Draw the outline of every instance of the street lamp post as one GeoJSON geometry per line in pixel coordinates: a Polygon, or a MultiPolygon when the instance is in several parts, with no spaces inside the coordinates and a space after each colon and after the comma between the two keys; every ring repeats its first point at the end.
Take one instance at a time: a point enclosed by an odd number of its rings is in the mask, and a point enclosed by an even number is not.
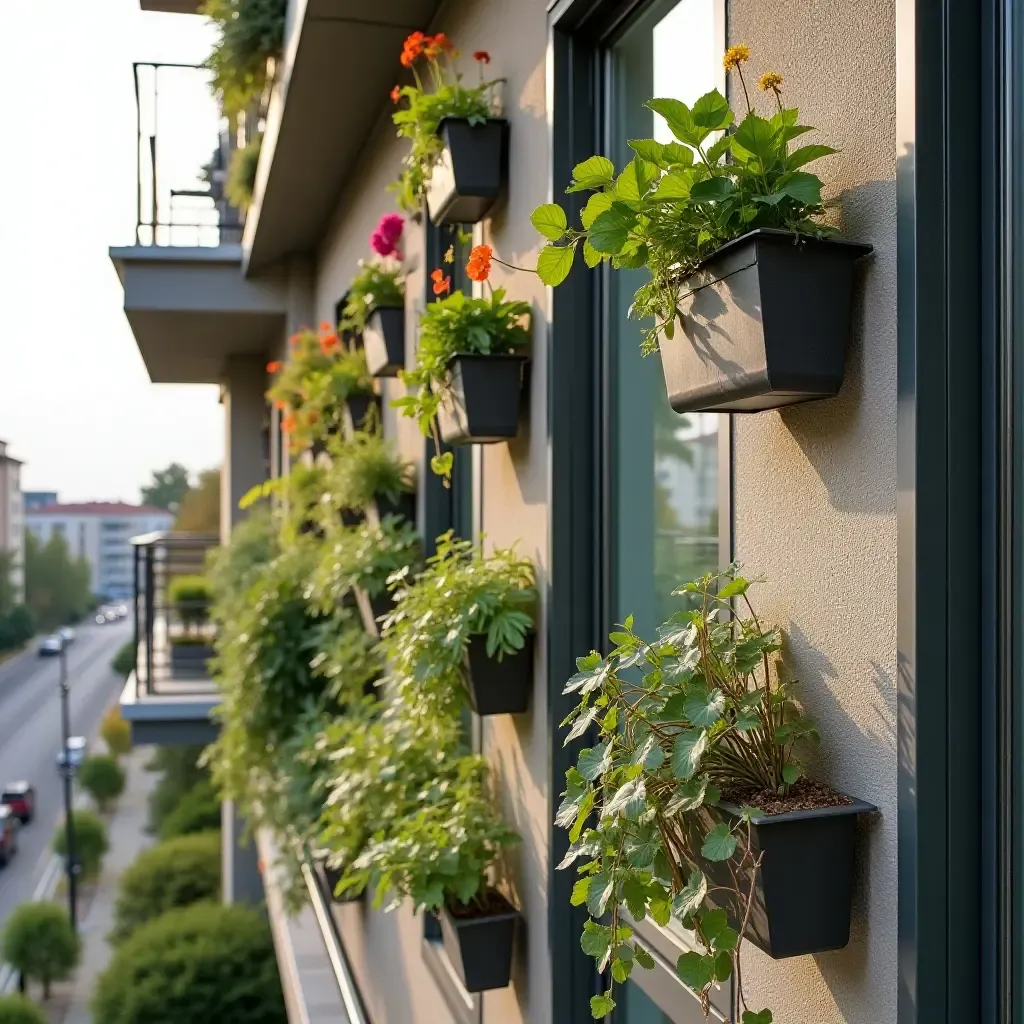
{"type": "Polygon", "coordinates": [[[70,729],[69,712],[69,692],[67,666],[67,644],[62,640],[60,651],[60,680],[59,684],[61,707],[63,754],[62,772],[64,783],[64,800],[67,854],[66,859],[66,867],[68,882],[69,917],[72,928],[77,931],[77,898],[76,888],[78,867],[75,844],[75,830],[72,809],[72,782],[75,770],[71,760],[69,746],[70,729]]]}

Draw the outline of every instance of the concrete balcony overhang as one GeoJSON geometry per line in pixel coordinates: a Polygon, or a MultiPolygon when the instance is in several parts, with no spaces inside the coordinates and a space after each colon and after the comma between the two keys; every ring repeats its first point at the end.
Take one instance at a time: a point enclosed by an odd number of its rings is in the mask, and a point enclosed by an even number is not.
{"type": "Polygon", "coordinates": [[[289,254],[312,251],[322,236],[345,183],[353,173],[368,136],[390,107],[389,92],[400,76],[399,56],[404,38],[413,29],[427,29],[440,4],[438,0],[326,0],[289,0],[283,55],[271,96],[256,177],[254,200],[247,213],[243,239],[245,273],[258,273],[289,254]]]}
{"type": "Polygon", "coordinates": [[[198,14],[201,0],[140,0],[140,8],[145,11],[151,11],[187,14],[198,14]]]}
{"type": "Polygon", "coordinates": [[[124,288],[124,309],[151,378],[155,383],[220,383],[228,356],[275,352],[285,329],[287,290],[282,273],[271,273],[259,278],[243,278],[241,271],[242,251],[238,244],[205,247],[135,246],[110,248],[110,256],[124,288]]]}
{"type": "Polygon", "coordinates": [[[220,694],[211,680],[162,681],[149,693],[140,683],[135,672],[131,673],[121,693],[120,702],[122,717],[130,724],[133,743],[163,746],[206,745],[216,739],[220,727],[211,715],[220,702],[220,694]]]}

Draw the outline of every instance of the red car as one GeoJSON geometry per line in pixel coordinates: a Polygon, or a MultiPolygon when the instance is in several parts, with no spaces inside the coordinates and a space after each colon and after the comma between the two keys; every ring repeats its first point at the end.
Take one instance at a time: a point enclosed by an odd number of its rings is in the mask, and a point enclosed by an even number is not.
{"type": "Polygon", "coordinates": [[[26,781],[9,782],[0,793],[0,806],[4,806],[25,825],[33,819],[35,808],[35,795],[33,787],[26,781]]]}
{"type": "Polygon", "coordinates": [[[20,824],[18,817],[5,806],[0,806],[0,866],[6,866],[10,859],[17,851],[17,834],[20,824]]]}

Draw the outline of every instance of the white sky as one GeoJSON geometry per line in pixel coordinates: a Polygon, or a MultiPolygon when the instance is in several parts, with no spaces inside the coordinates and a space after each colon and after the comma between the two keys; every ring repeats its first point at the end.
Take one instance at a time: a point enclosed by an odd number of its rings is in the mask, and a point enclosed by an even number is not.
{"type": "Polygon", "coordinates": [[[123,312],[121,286],[107,254],[108,246],[133,242],[136,216],[135,108],[132,61],[201,62],[209,52],[213,34],[204,18],[139,11],[138,0],[0,0],[0,37],[6,64],[0,110],[0,361],[0,439],[10,441],[12,454],[26,461],[22,486],[27,490],[58,490],[62,500],[115,499],[134,500],[152,470],[177,460],[195,471],[220,464],[223,453],[223,420],[215,386],[151,385],[123,312]]]}

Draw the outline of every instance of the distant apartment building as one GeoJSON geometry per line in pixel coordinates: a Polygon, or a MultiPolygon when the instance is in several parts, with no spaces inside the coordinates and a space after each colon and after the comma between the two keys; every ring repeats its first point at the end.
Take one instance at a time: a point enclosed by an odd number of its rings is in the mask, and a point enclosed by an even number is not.
{"type": "Polygon", "coordinates": [[[85,557],[91,567],[91,587],[93,592],[105,598],[128,598],[132,595],[133,573],[131,538],[141,534],[171,529],[174,519],[173,515],[163,509],[117,502],[89,502],[76,504],[51,504],[29,510],[26,514],[26,526],[42,544],[46,544],[54,533],[64,535],[72,558],[85,557]]]}
{"type": "Polygon", "coordinates": [[[54,505],[58,503],[58,492],[32,491],[23,491],[23,497],[24,509],[26,513],[50,505],[54,505]]]}
{"type": "Polygon", "coordinates": [[[0,551],[13,552],[15,556],[15,564],[12,574],[17,600],[22,600],[24,591],[24,523],[23,500],[20,485],[20,471],[22,463],[9,454],[7,442],[0,441],[0,551]]]}

